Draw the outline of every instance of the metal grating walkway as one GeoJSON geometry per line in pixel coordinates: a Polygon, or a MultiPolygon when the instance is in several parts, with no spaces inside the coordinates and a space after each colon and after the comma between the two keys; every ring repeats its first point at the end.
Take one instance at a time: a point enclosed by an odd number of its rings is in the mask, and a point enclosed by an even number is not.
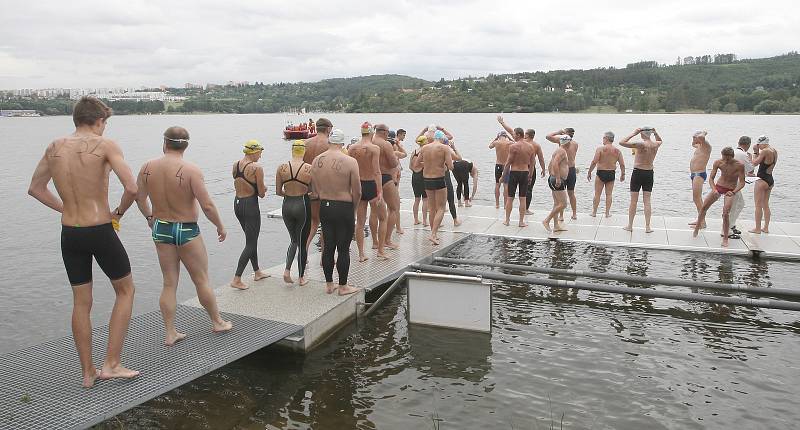
{"type": "MultiPolygon", "coordinates": [[[[72,336],[58,339],[0,356],[0,429],[59,429],[84,428],[93,425],[223,366],[300,330],[301,326],[223,312],[223,318],[233,321],[233,331],[213,335],[205,309],[178,305],[176,320],[179,329],[187,333],[187,338],[170,348],[163,346],[163,324],[159,310],[133,317],[123,351],[123,362],[127,367],[141,371],[139,378],[128,381],[120,380],[98,381],[93,389],[81,388],[80,367],[72,336]]],[[[95,364],[101,366],[107,339],[107,325],[93,329],[93,353],[95,364]]]]}

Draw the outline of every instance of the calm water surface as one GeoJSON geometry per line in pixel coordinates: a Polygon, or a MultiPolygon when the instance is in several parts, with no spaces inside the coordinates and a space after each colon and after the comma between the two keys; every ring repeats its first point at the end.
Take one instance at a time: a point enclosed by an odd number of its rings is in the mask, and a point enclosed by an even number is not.
{"type": "MultiPolygon", "coordinates": [[[[563,413],[570,428],[713,427],[749,422],[748,427],[786,428],[798,415],[790,405],[797,403],[797,319],[788,313],[742,309],[730,310],[701,305],[583,293],[572,294],[498,283],[495,287],[495,329],[491,336],[406,326],[401,294],[375,318],[356,324],[307,357],[289,356],[267,349],[157,399],[119,418],[132,426],[236,428],[290,427],[341,428],[431,428],[431,414],[443,418],[442,428],[546,427],[563,413]]],[[[25,194],[31,173],[49,140],[72,131],[71,117],[0,118],[0,142],[7,156],[0,160],[0,226],[0,353],[68,334],[72,295],[60,260],[58,216],[25,194]]],[[[739,135],[768,134],[781,154],[772,201],[774,220],[800,222],[797,212],[799,178],[791,173],[800,156],[793,143],[800,140],[798,116],[507,114],[510,125],[534,128],[548,158],[554,146],[543,139],[547,132],[572,125],[581,144],[577,165],[583,176],[603,132],[611,129],[621,138],[637,126],[657,126],[665,143],[656,159],[655,213],[686,216],[693,212],[687,171],[692,131],[707,128],[716,155],[723,145],[734,145],[739,135]]],[[[170,125],[185,125],[193,137],[186,158],[200,165],[230,234],[224,244],[208,242],[212,283],[217,286],[229,281],[245,239],[232,212],[233,190],[229,167],[240,155],[240,143],[255,137],[267,146],[263,160],[271,195],[260,204],[263,212],[279,207],[271,172],[289,156],[289,146],[278,137],[287,117],[280,115],[113,116],[106,135],[120,142],[133,169],[160,153],[162,131],[170,125]]],[[[491,241],[485,246],[459,249],[458,255],[566,267],[744,282],[793,288],[797,267],[784,263],[754,263],[733,258],[610,248],[578,247],[551,250],[530,242],[491,241]]],[[[451,130],[462,153],[476,163],[482,172],[476,203],[491,204],[494,154],[485,147],[499,128],[492,114],[330,114],[329,118],[348,135],[355,135],[364,119],[410,130],[410,138],[432,121],[451,130]]],[[[123,220],[122,239],[131,258],[137,288],[135,314],[156,310],[162,280],[145,221],[133,207],[123,220]]],[[[259,261],[266,267],[281,263],[288,238],[281,220],[263,220],[259,261]]],[[[110,285],[96,268],[94,322],[106,324],[114,298],[110,285]]],[[[590,210],[591,186],[579,180],[577,191],[581,213],[590,210]]],[[[615,189],[615,213],[623,213],[629,200],[625,184],[615,189]]],[[[549,205],[549,195],[539,182],[534,191],[534,206],[549,205]]],[[[180,301],[195,296],[192,286],[184,279],[178,292],[180,301]]],[[[411,197],[409,174],[401,182],[401,196],[411,197]]],[[[112,179],[112,207],[119,200],[120,186],[112,179]]],[[[750,193],[742,218],[753,218],[750,193]]],[[[203,232],[213,231],[213,225],[201,220],[203,232]]],[[[633,158],[625,154],[630,170],[633,158]]]]}

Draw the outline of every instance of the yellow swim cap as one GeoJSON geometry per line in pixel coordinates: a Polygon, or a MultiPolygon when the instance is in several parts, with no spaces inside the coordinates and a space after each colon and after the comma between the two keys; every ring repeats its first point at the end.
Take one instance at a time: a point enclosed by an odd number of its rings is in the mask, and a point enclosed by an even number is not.
{"type": "Polygon", "coordinates": [[[416,142],[419,145],[424,145],[427,141],[427,139],[425,135],[422,135],[417,137],[416,142]]]}
{"type": "Polygon", "coordinates": [[[292,155],[295,156],[299,157],[304,155],[305,153],[306,146],[305,145],[305,141],[303,140],[295,140],[292,144],[292,155]]]}
{"type": "Polygon", "coordinates": [[[250,139],[252,140],[248,140],[243,146],[244,148],[243,150],[244,154],[253,154],[264,150],[263,146],[256,140],[254,139],[250,139]]]}

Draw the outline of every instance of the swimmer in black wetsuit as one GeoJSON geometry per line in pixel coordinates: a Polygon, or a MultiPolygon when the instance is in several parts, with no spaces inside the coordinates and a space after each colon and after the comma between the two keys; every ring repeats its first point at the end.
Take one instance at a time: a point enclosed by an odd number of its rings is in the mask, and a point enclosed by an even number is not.
{"type": "Polygon", "coordinates": [[[769,233],[769,224],[771,216],[771,211],[769,207],[769,201],[774,184],[773,171],[778,159],[778,154],[776,150],[769,145],[769,137],[762,135],[757,140],[754,150],[755,159],[753,161],[753,165],[758,165],[757,176],[760,180],[755,182],[754,198],[755,202],[755,228],[749,231],[754,234],[769,233]],[[763,218],[763,228],[762,225],[762,216],[763,218]]]}
{"type": "Polygon", "coordinates": [[[311,217],[310,185],[311,179],[311,165],[304,162],[303,159],[306,149],[304,141],[298,140],[293,143],[291,148],[292,160],[279,166],[276,172],[276,194],[283,197],[282,210],[282,217],[290,237],[290,244],[287,250],[285,267],[283,276],[284,282],[290,284],[294,282],[290,274],[291,267],[297,253],[299,281],[300,286],[308,284],[305,276],[307,264],[307,239],[310,233],[311,217]]]}
{"type": "Polygon", "coordinates": [[[262,154],[263,146],[254,139],[245,143],[243,151],[245,155],[243,159],[237,161],[233,167],[234,186],[236,191],[234,202],[234,212],[236,217],[245,233],[245,247],[240,256],[234,278],[229,286],[240,289],[249,288],[240,280],[248,261],[251,263],[254,273],[254,280],[258,281],[270,276],[259,269],[257,250],[257,243],[260,231],[261,218],[258,198],[264,198],[266,191],[263,169],[257,162],[262,154]]]}
{"type": "Polygon", "coordinates": [[[468,207],[472,206],[472,199],[477,188],[477,177],[478,173],[477,168],[471,161],[461,159],[461,160],[454,161],[454,166],[453,175],[457,182],[456,195],[458,201],[458,205],[462,207],[462,193],[463,191],[464,205],[468,207]],[[469,180],[472,176],[473,182],[472,193],[470,193],[469,180]]]}

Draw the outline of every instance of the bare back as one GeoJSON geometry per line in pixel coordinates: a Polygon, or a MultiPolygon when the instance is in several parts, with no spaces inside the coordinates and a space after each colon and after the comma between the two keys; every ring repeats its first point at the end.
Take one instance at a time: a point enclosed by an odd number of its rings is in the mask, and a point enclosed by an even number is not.
{"type": "Polygon", "coordinates": [[[320,133],[315,136],[306,140],[305,143],[305,152],[303,157],[303,161],[309,164],[319,155],[324,152],[328,149],[328,136],[324,134],[320,133]]]}
{"type": "Polygon", "coordinates": [[[339,149],[328,149],[313,160],[311,172],[315,190],[321,200],[327,200],[349,202],[357,201],[356,197],[360,197],[360,180],[358,164],[353,158],[345,154],[339,149]]]}
{"type": "Polygon", "coordinates": [[[571,140],[567,146],[566,144],[564,148],[567,155],[569,167],[575,167],[575,160],[579,145],[577,141],[571,140]]]}
{"type": "Polygon", "coordinates": [[[549,165],[548,170],[551,176],[556,176],[565,181],[569,173],[569,169],[568,152],[561,146],[555,150],[553,154],[549,165]]]}
{"type": "Polygon", "coordinates": [[[452,168],[452,150],[447,146],[441,143],[435,142],[424,145],[420,150],[418,161],[422,163],[423,178],[439,178],[444,177],[448,168],[452,168]]]}
{"type": "Polygon", "coordinates": [[[111,167],[109,160],[109,152],[121,153],[117,145],[112,141],[99,136],[77,136],[73,135],[56,140],[50,144],[45,153],[46,161],[56,189],[63,202],[62,224],[70,226],[93,226],[111,222],[111,213],[108,202],[108,178],[111,167]]]}
{"type": "Polygon", "coordinates": [[[380,165],[381,149],[377,146],[372,144],[367,140],[363,139],[356,144],[351,145],[348,149],[348,155],[355,159],[358,165],[360,180],[364,181],[379,180],[381,172],[380,165]]]}
{"type": "Polygon", "coordinates": [[[380,159],[379,161],[381,174],[392,174],[399,164],[397,157],[391,144],[387,141],[377,136],[373,136],[372,143],[380,149],[380,159]]]}
{"type": "Polygon", "coordinates": [[[301,196],[308,193],[311,182],[311,164],[298,160],[292,160],[279,166],[276,173],[276,188],[282,191],[281,195],[292,196],[301,196]]]}
{"type": "Polygon", "coordinates": [[[622,157],[620,149],[611,144],[605,144],[597,149],[598,156],[597,169],[600,170],[616,170],[617,164],[622,157]]]}
{"type": "Polygon", "coordinates": [[[529,171],[533,162],[534,153],[534,149],[531,144],[527,143],[523,139],[510,146],[508,158],[506,164],[510,164],[510,171],[529,171]]]}
{"type": "Polygon", "coordinates": [[[185,161],[182,157],[165,155],[157,159],[151,160],[143,166],[141,175],[152,205],[153,216],[161,221],[180,222],[196,222],[198,218],[198,210],[197,199],[191,182],[202,181],[202,174],[197,166],[192,163],[185,161]]]}
{"type": "Polygon", "coordinates": [[[232,176],[233,174],[235,192],[236,196],[240,198],[248,197],[259,193],[258,186],[259,181],[258,174],[261,173],[261,182],[263,182],[263,171],[261,167],[258,163],[253,162],[243,159],[233,165],[232,176]],[[237,171],[241,171],[244,177],[237,177],[237,171]],[[252,184],[256,184],[255,189],[252,184]]]}
{"type": "Polygon", "coordinates": [[[510,146],[513,143],[507,139],[503,138],[496,139],[490,146],[490,149],[494,149],[496,156],[496,164],[505,164],[508,158],[508,154],[510,146]]]}
{"type": "Polygon", "coordinates": [[[636,152],[634,160],[634,167],[643,170],[653,170],[654,160],[657,154],[657,152],[660,146],[660,141],[647,140],[636,145],[636,152]]]}

